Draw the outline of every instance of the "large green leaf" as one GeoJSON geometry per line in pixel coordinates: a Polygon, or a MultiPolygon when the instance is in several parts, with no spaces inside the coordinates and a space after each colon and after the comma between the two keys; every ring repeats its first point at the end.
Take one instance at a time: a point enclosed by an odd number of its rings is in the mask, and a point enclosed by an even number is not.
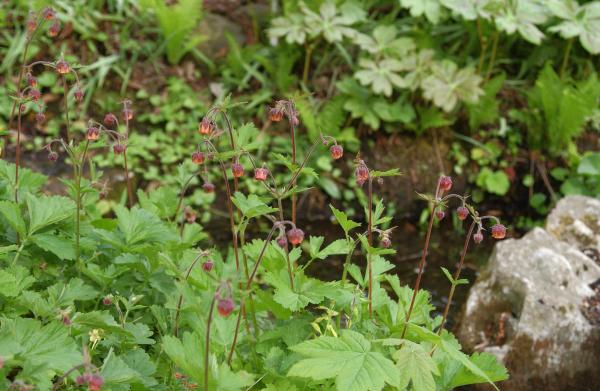
{"type": "Polygon", "coordinates": [[[420,345],[406,340],[401,349],[394,354],[394,358],[397,366],[400,371],[400,378],[401,390],[411,384],[414,391],[436,391],[436,384],[434,379],[434,375],[439,375],[438,368],[429,353],[420,345]]]}
{"type": "Polygon", "coordinates": [[[292,350],[301,354],[306,357],[294,365],[288,372],[288,376],[294,376],[311,378],[317,380],[331,379],[335,378],[336,387],[338,391],[379,391],[387,384],[398,387],[399,381],[399,373],[393,362],[380,353],[371,350],[371,343],[360,333],[349,330],[343,330],[339,338],[324,336],[304,342],[291,348],[292,350]]]}
{"type": "Polygon", "coordinates": [[[60,222],[70,217],[74,217],[75,202],[65,197],[59,196],[38,196],[28,195],[26,199],[29,215],[29,235],[32,235],[39,230],[60,222]]]}
{"type": "Polygon", "coordinates": [[[21,211],[18,205],[11,201],[0,201],[0,212],[4,217],[7,221],[10,227],[22,237],[26,236],[26,228],[25,221],[23,220],[21,211]]]}

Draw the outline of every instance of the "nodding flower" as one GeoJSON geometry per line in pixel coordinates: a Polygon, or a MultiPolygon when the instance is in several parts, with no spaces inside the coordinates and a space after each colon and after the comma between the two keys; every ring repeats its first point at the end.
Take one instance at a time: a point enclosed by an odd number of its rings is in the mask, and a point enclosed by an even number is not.
{"type": "Polygon", "coordinates": [[[369,170],[364,161],[363,160],[359,160],[358,164],[355,170],[355,175],[356,181],[359,186],[361,186],[368,180],[370,175],[369,170]]]}

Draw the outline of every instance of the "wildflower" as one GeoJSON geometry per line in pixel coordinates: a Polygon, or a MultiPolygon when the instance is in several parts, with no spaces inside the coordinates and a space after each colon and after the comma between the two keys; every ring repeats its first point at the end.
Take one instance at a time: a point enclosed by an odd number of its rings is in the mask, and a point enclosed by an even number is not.
{"type": "Polygon", "coordinates": [[[292,245],[299,245],[304,239],[304,233],[301,229],[295,228],[291,228],[287,233],[287,238],[292,245]]]}
{"type": "Polygon", "coordinates": [[[287,240],[285,236],[286,235],[282,235],[276,239],[277,243],[281,248],[285,248],[287,245],[287,240]]]}
{"type": "Polygon", "coordinates": [[[58,153],[57,153],[54,151],[50,151],[48,155],[48,159],[53,162],[57,160],[58,158],[58,153]]]}
{"type": "Polygon", "coordinates": [[[207,272],[209,272],[213,269],[214,265],[214,262],[210,259],[209,259],[202,264],[202,269],[207,272]]]}
{"type": "Polygon", "coordinates": [[[133,112],[131,109],[127,108],[126,108],[122,110],[122,116],[125,121],[129,121],[133,119],[133,112]]]}
{"type": "Polygon", "coordinates": [[[106,126],[112,126],[116,125],[118,121],[116,117],[113,113],[108,113],[104,116],[104,120],[103,121],[106,126]]]}
{"type": "Polygon", "coordinates": [[[125,145],[119,142],[118,142],[113,145],[113,152],[116,154],[120,154],[124,153],[126,148],[125,145]]]}
{"type": "Polygon", "coordinates": [[[94,141],[98,140],[100,133],[99,128],[92,126],[87,129],[86,138],[90,141],[94,141]]]}
{"type": "Polygon", "coordinates": [[[495,224],[491,229],[491,234],[493,238],[497,239],[501,239],[505,238],[506,234],[506,228],[504,225],[500,224],[495,224]]]}
{"type": "Polygon", "coordinates": [[[35,117],[37,123],[41,123],[45,120],[45,116],[44,112],[41,111],[37,113],[35,117]]]}
{"type": "Polygon", "coordinates": [[[66,74],[70,72],[71,70],[70,66],[64,59],[60,59],[55,64],[57,72],[61,74],[66,74]]]}
{"type": "Polygon", "coordinates": [[[481,231],[481,229],[480,229],[473,235],[473,239],[476,244],[481,243],[483,240],[483,235],[481,231]]]}
{"type": "Polygon", "coordinates": [[[232,299],[230,298],[221,298],[218,300],[217,307],[218,311],[221,316],[226,317],[233,311],[234,307],[234,303],[232,299]]]}
{"type": "Polygon", "coordinates": [[[330,151],[332,158],[336,160],[341,158],[343,155],[343,148],[341,145],[335,144],[331,146],[330,151]]]}
{"type": "Polygon", "coordinates": [[[445,212],[442,210],[436,210],[435,214],[437,219],[440,220],[444,219],[445,215],[445,212]]]}
{"type": "Polygon", "coordinates": [[[461,206],[456,209],[457,215],[460,220],[464,220],[468,217],[469,213],[469,209],[464,206],[461,206]]]}
{"type": "Polygon", "coordinates": [[[194,223],[197,217],[197,215],[195,211],[191,208],[187,206],[185,207],[184,214],[185,218],[188,224],[190,224],[194,223]]]}
{"type": "Polygon", "coordinates": [[[193,153],[191,157],[193,163],[198,165],[203,164],[205,160],[205,156],[204,153],[197,151],[193,153]]]}
{"type": "Polygon", "coordinates": [[[26,81],[29,86],[33,88],[37,86],[37,80],[29,71],[26,75],[26,81]]]}
{"type": "Polygon", "coordinates": [[[89,378],[88,383],[88,387],[89,391],[100,391],[104,382],[103,377],[97,374],[94,374],[89,378]]]}
{"type": "Polygon", "coordinates": [[[41,92],[37,89],[33,88],[31,88],[28,94],[30,98],[34,101],[38,101],[41,96],[41,92]]]}
{"type": "Polygon", "coordinates": [[[269,173],[268,169],[264,167],[256,168],[254,178],[259,181],[264,181],[266,180],[269,173]]]}
{"type": "Polygon", "coordinates": [[[61,24],[59,20],[54,20],[54,21],[48,30],[48,35],[51,37],[56,37],[60,32],[61,28],[61,24]]]}
{"type": "Polygon", "coordinates": [[[202,187],[204,192],[207,193],[213,193],[215,190],[215,185],[209,182],[205,182],[202,187]]]}
{"type": "Polygon", "coordinates": [[[231,167],[232,173],[235,178],[238,178],[243,176],[244,174],[244,167],[239,163],[233,163],[231,167]]]}
{"type": "Polygon", "coordinates": [[[441,176],[439,180],[439,187],[442,192],[447,191],[449,191],[451,188],[453,183],[451,177],[447,176],[441,176]]]}
{"type": "Polygon", "coordinates": [[[384,235],[380,241],[380,243],[381,247],[386,248],[392,247],[391,246],[392,242],[388,235],[384,235]]]}
{"type": "Polygon", "coordinates": [[[203,118],[199,125],[199,133],[203,135],[207,135],[211,134],[214,130],[215,126],[213,122],[207,118],[203,118]]]}
{"type": "Polygon", "coordinates": [[[81,102],[83,101],[84,94],[82,90],[79,88],[77,88],[74,93],[75,100],[80,103],[81,102]]]}
{"type": "Polygon", "coordinates": [[[112,304],[113,295],[111,294],[109,294],[105,296],[102,301],[103,305],[108,306],[112,304]]]}
{"type": "Polygon", "coordinates": [[[361,160],[355,170],[355,174],[357,185],[362,186],[369,178],[369,170],[365,163],[361,160]]]}
{"type": "Polygon", "coordinates": [[[43,16],[46,21],[48,21],[54,19],[56,15],[56,12],[50,7],[46,7],[43,11],[43,16]]]}
{"type": "Polygon", "coordinates": [[[278,122],[282,120],[283,116],[283,110],[277,107],[273,107],[269,109],[269,116],[270,120],[274,122],[278,122]]]}

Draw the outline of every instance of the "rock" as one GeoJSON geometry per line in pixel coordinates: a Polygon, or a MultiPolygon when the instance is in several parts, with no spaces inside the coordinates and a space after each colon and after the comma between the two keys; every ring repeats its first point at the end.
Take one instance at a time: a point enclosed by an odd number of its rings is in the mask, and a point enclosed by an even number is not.
{"type": "Polygon", "coordinates": [[[224,56],[227,52],[229,47],[229,43],[227,39],[227,33],[241,46],[245,43],[246,38],[242,28],[238,24],[224,16],[212,13],[206,13],[203,18],[198,27],[197,32],[204,36],[204,40],[197,47],[208,57],[212,59],[224,56]]]}
{"type": "Polygon", "coordinates": [[[600,266],[582,250],[593,248],[598,251],[600,224],[600,201],[584,197],[568,197],[560,201],[548,219],[547,229],[536,228],[520,239],[506,240],[497,244],[489,263],[470,292],[457,335],[466,349],[494,353],[508,368],[511,378],[499,386],[504,391],[554,390],[600,390],[600,322],[590,317],[600,313],[597,307],[600,282],[600,266]]]}
{"type": "Polygon", "coordinates": [[[546,227],[547,231],[558,239],[569,243],[582,249],[589,248],[600,248],[600,200],[583,196],[569,196],[559,201],[556,207],[548,217],[546,227]]]}

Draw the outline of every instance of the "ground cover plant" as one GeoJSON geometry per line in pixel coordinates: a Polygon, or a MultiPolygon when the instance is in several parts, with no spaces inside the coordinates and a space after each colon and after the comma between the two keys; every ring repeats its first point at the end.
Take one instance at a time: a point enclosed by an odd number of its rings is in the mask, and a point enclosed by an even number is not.
{"type": "MultiPolygon", "coordinates": [[[[135,188],[135,178],[127,157],[138,114],[134,100],[120,98],[119,114],[105,113],[101,121],[88,118],[84,110],[72,110],[83,103],[85,95],[77,64],[72,64],[63,57],[28,63],[24,54],[16,89],[12,94],[12,115],[17,125],[15,151],[20,151],[24,116],[35,108],[37,121],[44,122],[43,92],[38,89],[38,74],[46,67],[59,76],[62,92],[59,133],[42,147],[51,165],[63,162],[73,168],[71,178],[61,178],[64,195],[47,195],[43,190],[49,177],[24,167],[19,153],[15,163],[0,161],[0,259],[3,265],[0,275],[0,383],[4,389],[25,390],[249,390],[423,390],[452,389],[461,385],[504,381],[508,374],[492,355],[462,353],[459,342],[444,328],[456,289],[468,282],[460,275],[470,243],[505,238],[506,229],[495,216],[480,215],[467,196],[453,193],[452,177],[441,174],[432,193],[420,195],[428,212],[428,224],[414,284],[399,280],[388,257],[394,255],[394,228],[378,193],[390,179],[401,175],[401,167],[375,171],[361,154],[355,155],[351,190],[364,193],[365,221],[357,221],[345,211],[329,206],[343,238],[327,243],[301,226],[303,210],[298,207],[298,197],[307,191],[302,178],[319,175],[313,156],[321,149],[334,164],[344,158],[344,144],[323,130],[308,140],[308,148],[300,148],[298,128],[304,119],[294,99],[275,100],[266,113],[272,123],[284,122],[289,136],[281,152],[270,159],[257,159],[259,131],[250,123],[234,126],[229,113],[241,104],[225,96],[205,112],[189,138],[198,141],[186,164],[178,166],[177,185],[164,185],[149,192],[135,188]],[[420,289],[434,225],[451,213],[468,225],[454,275],[444,268],[449,281],[447,305],[435,316],[429,293],[420,289]],[[197,190],[221,199],[212,212],[226,221],[228,245],[218,246],[207,236],[187,195],[197,190]],[[124,198],[107,212],[97,206],[110,192],[91,154],[112,155],[123,172],[124,198]],[[325,266],[340,258],[344,260],[341,275],[330,281],[319,280],[306,271],[313,262],[325,266]]],[[[57,35],[59,27],[52,7],[29,14],[27,46],[49,25],[49,35],[57,35]]]]}

